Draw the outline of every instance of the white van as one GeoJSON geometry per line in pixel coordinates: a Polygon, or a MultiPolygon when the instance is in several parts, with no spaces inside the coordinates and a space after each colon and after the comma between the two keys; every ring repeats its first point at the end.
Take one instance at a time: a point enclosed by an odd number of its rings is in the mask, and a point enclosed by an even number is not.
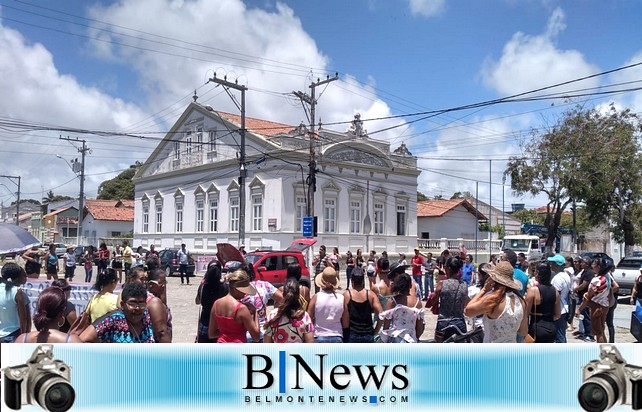
{"type": "Polygon", "coordinates": [[[510,249],[517,253],[525,253],[527,261],[541,258],[542,254],[539,245],[539,237],[532,235],[508,235],[504,237],[501,250],[510,249]]]}

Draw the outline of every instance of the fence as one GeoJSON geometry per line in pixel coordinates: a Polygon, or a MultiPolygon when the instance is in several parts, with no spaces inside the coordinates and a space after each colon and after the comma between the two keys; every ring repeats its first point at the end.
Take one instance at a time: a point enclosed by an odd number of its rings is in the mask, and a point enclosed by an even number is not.
{"type": "Polygon", "coordinates": [[[458,238],[456,239],[441,238],[439,239],[417,239],[417,244],[420,250],[427,252],[435,252],[440,253],[444,250],[448,249],[452,252],[459,252],[459,248],[460,244],[463,244],[469,252],[499,253],[500,252],[501,240],[495,240],[481,239],[476,241],[474,240],[458,238]]]}

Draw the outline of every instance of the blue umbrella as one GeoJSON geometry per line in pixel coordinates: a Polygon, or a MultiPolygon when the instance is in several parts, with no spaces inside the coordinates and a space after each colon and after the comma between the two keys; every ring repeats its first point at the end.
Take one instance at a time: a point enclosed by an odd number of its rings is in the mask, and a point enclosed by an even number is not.
{"type": "Polygon", "coordinates": [[[41,242],[25,229],[14,224],[0,223],[0,254],[5,254],[21,252],[34,246],[40,246],[41,242]]]}

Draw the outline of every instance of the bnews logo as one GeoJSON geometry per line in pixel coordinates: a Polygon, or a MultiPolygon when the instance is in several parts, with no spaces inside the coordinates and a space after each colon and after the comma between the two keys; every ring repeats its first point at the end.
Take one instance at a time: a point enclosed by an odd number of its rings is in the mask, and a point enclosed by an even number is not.
{"type": "Polygon", "coordinates": [[[297,391],[308,389],[335,390],[339,391],[348,390],[383,390],[403,391],[409,387],[409,373],[408,366],[404,364],[390,365],[332,363],[328,354],[315,354],[313,358],[307,360],[298,354],[287,355],[285,351],[279,351],[277,366],[269,356],[262,354],[244,354],[246,366],[245,390],[268,390],[278,385],[278,394],[287,394],[291,396],[245,396],[245,402],[269,403],[276,402],[320,402],[357,402],[374,403],[408,401],[408,396],[388,397],[367,395],[359,396],[332,395],[320,396],[310,396],[288,390],[297,391]]]}

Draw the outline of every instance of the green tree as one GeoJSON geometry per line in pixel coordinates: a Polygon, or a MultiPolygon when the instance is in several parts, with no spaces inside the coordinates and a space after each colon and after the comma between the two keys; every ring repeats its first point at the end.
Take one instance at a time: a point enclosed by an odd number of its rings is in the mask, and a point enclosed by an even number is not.
{"type": "Polygon", "coordinates": [[[424,201],[429,200],[429,197],[422,193],[418,191],[417,194],[417,201],[424,201]]]}
{"type": "MultiPolygon", "coordinates": [[[[584,203],[586,222],[592,224],[607,223],[616,240],[625,242],[628,253],[636,242],[641,240],[640,223],[642,216],[642,209],[638,204],[642,199],[642,158],[637,138],[640,131],[640,120],[628,109],[618,111],[612,106],[607,112],[596,109],[587,110],[576,108],[564,114],[557,123],[541,134],[533,133],[532,140],[524,145],[524,153],[509,160],[505,174],[511,177],[511,187],[517,195],[545,193],[548,197],[547,212],[543,222],[549,233],[555,233],[562,222],[563,213],[573,200],[584,203]]],[[[549,236],[546,246],[552,251],[554,237],[549,236]]]]}
{"type": "MultiPolygon", "coordinates": [[[[534,196],[544,193],[548,198],[543,225],[547,227],[548,233],[557,233],[564,212],[574,199],[581,199],[581,188],[587,184],[586,169],[581,168],[580,160],[593,145],[594,136],[583,130],[585,112],[579,107],[563,114],[556,124],[547,128],[543,133],[535,131],[531,132],[531,140],[524,143],[522,155],[511,157],[503,174],[510,177],[512,190],[518,197],[529,193],[534,196]]],[[[547,250],[552,251],[554,247],[555,236],[548,236],[546,246],[547,250]]]]}
{"type": "Polygon", "coordinates": [[[472,194],[468,191],[461,192],[457,191],[450,197],[451,200],[456,199],[463,199],[467,198],[469,199],[474,198],[472,194]]]}
{"type": "Polygon", "coordinates": [[[134,190],[134,184],[132,181],[133,176],[141,165],[138,161],[137,163],[128,168],[112,179],[104,181],[99,186],[97,199],[109,200],[128,199],[133,200],[135,195],[134,190]]]}
{"type": "Polygon", "coordinates": [[[71,200],[74,198],[69,196],[63,195],[55,195],[52,190],[49,190],[46,195],[42,200],[43,203],[49,203],[66,200],[71,200]]]}
{"type": "Polygon", "coordinates": [[[520,221],[520,223],[524,223],[543,224],[544,220],[543,216],[537,214],[534,210],[530,209],[522,209],[512,213],[512,217],[520,221]]]}
{"type": "Polygon", "coordinates": [[[639,204],[642,200],[642,158],[639,140],[642,123],[636,114],[627,109],[619,111],[612,104],[607,112],[595,110],[588,111],[583,119],[586,132],[594,137],[591,147],[586,156],[581,158],[581,168],[591,171],[587,176],[589,182],[580,189],[580,197],[584,202],[588,219],[592,224],[606,223],[615,240],[624,243],[627,255],[631,253],[634,245],[642,240],[641,222],[642,218],[642,208],[639,204]]]}

